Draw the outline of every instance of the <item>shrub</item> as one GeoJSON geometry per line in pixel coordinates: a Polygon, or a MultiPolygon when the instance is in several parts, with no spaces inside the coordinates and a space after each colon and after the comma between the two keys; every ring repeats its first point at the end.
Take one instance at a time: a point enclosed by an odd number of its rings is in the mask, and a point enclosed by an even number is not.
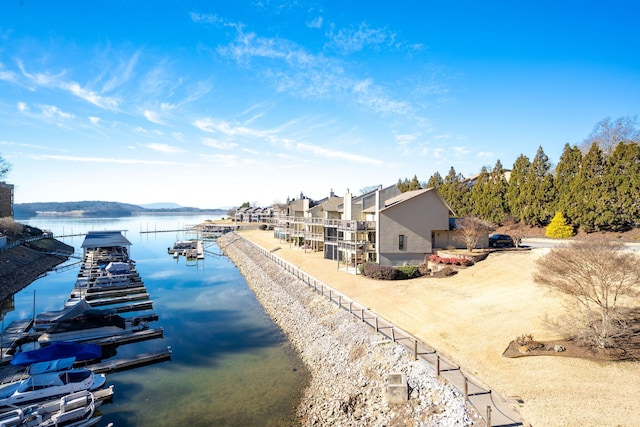
{"type": "Polygon", "coordinates": [[[381,266],[375,263],[365,263],[363,270],[364,275],[371,278],[379,280],[395,280],[398,276],[398,271],[395,267],[387,266],[381,266]]]}
{"type": "Polygon", "coordinates": [[[458,257],[441,257],[434,254],[429,257],[429,259],[431,262],[449,265],[466,266],[470,266],[475,263],[471,260],[466,258],[458,257]]]}
{"type": "Polygon", "coordinates": [[[574,236],[575,232],[572,226],[567,224],[566,220],[562,212],[558,211],[553,218],[549,224],[546,229],[545,236],[552,238],[569,238],[574,236]]]}
{"type": "Polygon", "coordinates": [[[402,266],[397,268],[398,274],[398,279],[410,279],[414,278],[422,276],[421,275],[421,273],[418,267],[414,266],[402,266]]]}

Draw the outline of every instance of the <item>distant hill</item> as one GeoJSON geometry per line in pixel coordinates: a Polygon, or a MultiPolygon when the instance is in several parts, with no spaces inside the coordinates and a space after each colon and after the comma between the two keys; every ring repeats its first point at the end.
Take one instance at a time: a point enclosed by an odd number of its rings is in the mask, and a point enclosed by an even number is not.
{"type": "Polygon", "coordinates": [[[172,203],[169,202],[165,203],[156,203],[139,205],[142,207],[146,209],[177,209],[182,208],[182,206],[175,203],[172,203]]]}
{"type": "Polygon", "coordinates": [[[38,216],[64,216],[87,217],[126,217],[135,215],[156,214],[190,214],[209,213],[215,215],[226,215],[227,210],[223,209],[203,209],[188,207],[184,207],[171,203],[167,203],[157,204],[163,206],[165,205],[178,206],[169,208],[157,207],[147,208],[137,205],[116,202],[94,201],[81,201],[77,202],[44,202],[17,204],[14,205],[14,215],[16,219],[27,218],[38,216]]]}

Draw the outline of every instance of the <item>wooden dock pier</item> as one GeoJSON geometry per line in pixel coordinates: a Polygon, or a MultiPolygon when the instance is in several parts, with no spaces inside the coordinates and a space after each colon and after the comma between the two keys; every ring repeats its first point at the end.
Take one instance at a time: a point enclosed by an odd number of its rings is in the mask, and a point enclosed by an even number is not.
{"type": "Polygon", "coordinates": [[[171,348],[167,346],[167,349],[163,351],[151,353],[143,353],[130,357],[121,357],[117,359],[87,366],[90,369],[95,373],[108,373],[126,370],[161,362],[166,361],[171,359],[171,348]]]}

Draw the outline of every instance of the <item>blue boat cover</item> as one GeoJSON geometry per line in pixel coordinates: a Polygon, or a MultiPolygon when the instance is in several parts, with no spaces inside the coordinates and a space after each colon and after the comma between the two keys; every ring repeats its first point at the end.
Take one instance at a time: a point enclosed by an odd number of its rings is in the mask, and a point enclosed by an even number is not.
{"type": "Polygon", "coordinates": [[[96,359],[100,359],[102,355],[102,350],[99,345],[91,344],[67,342],[54,342],[47,346],[34,350],[16,353],[13,357],[10,363],[17,366],[27,366],[39,362],[44,362],[71,357],[75,357],[76,361],[82,361],[96,359]]]}

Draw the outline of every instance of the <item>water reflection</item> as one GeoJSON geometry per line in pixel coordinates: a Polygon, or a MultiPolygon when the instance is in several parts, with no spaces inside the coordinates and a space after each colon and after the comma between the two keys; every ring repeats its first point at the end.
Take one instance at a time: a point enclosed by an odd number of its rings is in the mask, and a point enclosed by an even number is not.
{"type": "MultiPolygon", "coordinates": [[[[107,375],[107,384],[115,384],[114,403],[102,407],[103,423],[113,422],[115,426],[275,426],[296,424],[291,415],[299,395],[307,380],[307,372],[280,331],[257,302],[237,269],[227,258],[216,255],[221,251],[213,244],[208,244],[205,259],[189,265],[183,256],[175,259],[166,250],[177,240],[192,238],[191,233],[176,232],[160,233],[140,233],[149,230],[175,230],[187,224],[196,224],[208,217],[137,217],[122,219],[80,219],[46,218],[21,222],[53,231],[54,235],[83,233],[93,230],[127,230],[124,234],[132,242],[131,255],[153,301],[153,309],[160,319],[149,326],[164,328],[164,338],[118,347],[118,356],[153,351],[171,345],[172,361],[107,375]]],[[[33,316],[34,296],[36,312],[61,309],[72,287],[78,272],[77,268],[57,273],[51,273],[15,295],[15,310],[7,315],[6,321],[33,316]]],[[[75,248],[80,255],[83,237],[74,236],[60,239],[75,248]]]]}

